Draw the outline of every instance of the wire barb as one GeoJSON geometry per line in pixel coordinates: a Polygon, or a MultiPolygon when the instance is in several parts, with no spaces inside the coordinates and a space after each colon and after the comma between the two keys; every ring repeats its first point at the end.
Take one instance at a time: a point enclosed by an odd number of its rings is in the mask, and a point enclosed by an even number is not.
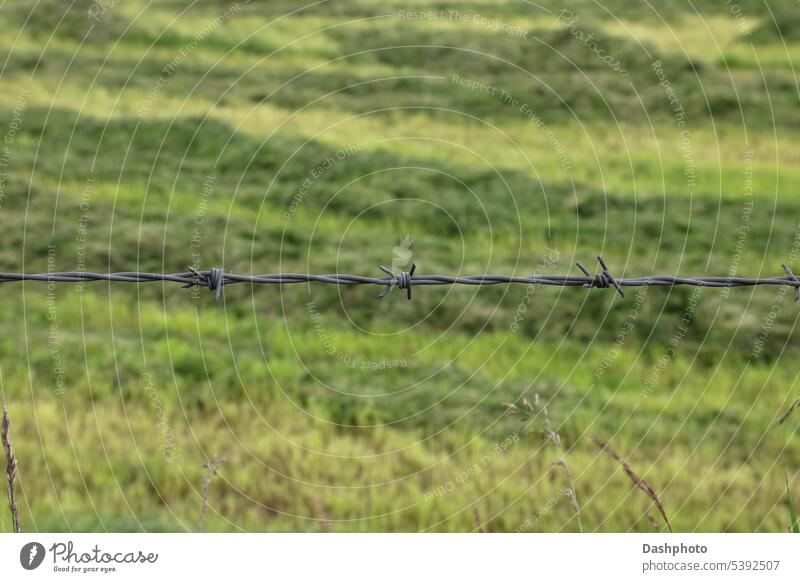
{"type": "MultiPolygon", "coordinates": [[[[797,278],[788,265],[784,264],[783,263],[783,267],[786,273],[788,278],[793,281],[800,283],[800,279],[797,278]]],[[[794,288],[794,299],[796,303],[800,299],[800,289],[796,285],[794,288]]]]}
{"type": "Polygon", "coordinates": [[[583,288],[607,288],[611,285],[613,285],[619,294],[624,298],[624,293],[619,282],[616,280],[610,272],[604,260],[600,255],[597,258],[603,271],[594,276],[591,273],[585,266],[580,263],[575,263],[578,267],[591,281],[584,284],[583,288]]]}
{"type": "Polygon", "coordinates": [[[396,274],[388,268],[384,266],[379,266],[380,269],[389,275],[389,279],[386,286],[378,296],[381,300],[395,285],[400,289],[407,289],[407,299],[411,301],[411,293],[412,279],[417,265],[412,264],[410,271],[396,274]]]}
{"type": "Polygon", "coordinates": [[[222,290],[225,283],[225,276],[222,268],[213,268],[209,271],[199,271],[190,266],[187,268],[194,276],[193,281],[184,285],[183,288],[190,288],[196,286],[206,286],[215,293],[215,300],[217,303],[221,300],[222,290]]]}

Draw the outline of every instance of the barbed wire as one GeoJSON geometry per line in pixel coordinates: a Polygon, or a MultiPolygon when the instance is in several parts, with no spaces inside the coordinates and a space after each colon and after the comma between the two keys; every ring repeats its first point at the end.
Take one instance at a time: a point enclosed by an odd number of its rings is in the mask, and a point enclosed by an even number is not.
{"type": "Polygon", "coordinates": [[[131,283],[162,282],[181,283],[184,288],[199,286],[207,287],[215,294],[216,302],[220,300],[224,286],[241,283],[284,285],[312,282],[339,285],[378,285],[384,287],[377,298],[382,298],[394,288],[405,289],[410,300],[412,286],[521,284],[551,286],[614,289],[624,298],[623,287],[660,286],[694,286],[718,288],[771,285],[793,287],[795,302],[800,298],[800,280],[786,264],[782,265],[787,276],[762,278],[753,277],[715,276],[702,277],[648,276],[616,279],[611,273],[603,257],[597,257],[600,267],[599,271],[593,275],[582,263],[575,263],[584,276],[535,274],[526,276],[488,275],[455,276],[435,275],[415,275],[416,265],[412,265],[411,270],[396,273],[384,266],[380,266],[386,277],[374,277],[346,274],[310,274],[288,273],[253,275],[243,275],[226,272],[221,268],[198,270],[188,266],[188,272],[167,274],[161,273],[133,272],[94,273],[85,271],[40,273],[32,274],[0,272],[0,283],[20,281],[37,281],[53,283],[78,283],[102,281],[131,283]]]}

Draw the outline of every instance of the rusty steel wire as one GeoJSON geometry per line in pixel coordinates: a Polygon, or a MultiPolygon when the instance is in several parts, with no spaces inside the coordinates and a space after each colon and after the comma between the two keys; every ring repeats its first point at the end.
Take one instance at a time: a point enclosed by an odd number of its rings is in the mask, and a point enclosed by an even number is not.
{"type": "Polygon", "coordinates": [[[415,275],[416,264],[408,271],[396,273],[384,266],[379,267],[387,276],[374,277],[346,274],[311,274],[289,273],[245,275],[226,272],[222,269],[198,270],[191,267],[186,272],[173,274],[138,272],[94,273],[81,271],[28,274],[0,272],[0,283],[19,281],[36,281],[58,283],[78,283],[102,281],[132,283],[141,283],[161,281],[181,284],[185,288],[197,286],[208,287],[215,295],[216,301],[220,300],[224,286],[239,283],[284,285],[310,282],[338,285],[376,285],[385,287],[377,297],[382,298],[395,287],[406,290],[410,301],[412,286],[461,285],[494,285],[515,283],[549,286],[594,288],[613,288],[624,298],[623,287],[660,286],[694,286],[718,288],[772,285],[794,287],[795,302],[800,298],[800,280],[787,265],[782,265],[786,276],[761,278],[757,277],[712,276],[702,277],[650,276],[615,278],[602,257],[597,257],[600,265],[599,271],[593,274],[582,263],[575,263],[583,275],[558,275],[536,274],[525,276],[489,275],[456,276],[436,275],[415,275]]]}

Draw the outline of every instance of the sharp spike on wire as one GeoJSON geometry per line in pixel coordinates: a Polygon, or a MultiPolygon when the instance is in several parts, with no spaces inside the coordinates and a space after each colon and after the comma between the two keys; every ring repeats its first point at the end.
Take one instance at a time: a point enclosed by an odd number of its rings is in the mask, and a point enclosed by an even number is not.
{"type": "Polygon", "coordinates": [[[379,265],[379,268],[384,272],[389,275],[389,278],[387,284],[377,297],[378,299],[382,299],[392,288],[397,277],[390,269],[382,265],[379,265]]]}
{"type": "Polygon", "coordinates": [[[215,293],[215,300],[218,304],[221,298],[225,279],[224,278],[224,272],[222,268],[212,268],[209,274],[208,281],[208,287],[215,293]]]}
{"type": "Polygon", "coordinates": [[[610,272],[602,256],[598,256],[597,258],[603,270],[603,274],[608,280],[614,286],[621,297],[624,297],[624,293],[620,284],[613,276],[610,272]]]}
{"type": "Polygon", "coordinates": [[[577,261],[576,266],[582,271],[588,280],[582,286],[586,288],[608,288],[611,284],[621,296],[624,297],[624,293],[619,282],[613,276],[610,272],[605,262],[602,257],[597,257],[601,267],[601,272],[594,275],[582,264],[577,261]]]}
{"type": "Polygon", "coordinates": [[[409,272],[403,273],[405,283],[407,292],[407,300],[411,301],[411,289],[412,285],[411,280],[414,274],[416,266],[413,262],[412,266],[409,272]]]}
{"type": "Polygon", "coordinates": [[[199,271],[189,265],[188,269],[194,276],[193,280],[183,285],[182,288],[188,288],[196,286],[207,286],[215,295],[215,300],[218,304],[222,295],[222,289],[225,283],[224,269],[218,268],[213,268],[209,271],[199,271]]]}
{"type": "Polygon", "coordinates": [[[378,267],[389,276],[386,286],[377,297],[381,300],[394,286],[407,291],[407,299],[411,301],[411,288],[412,284],[411,280],[414,274],[416,267],[413,263],[410,271],[397,274],[386,267],[382,265],[378,267]]]}
{"type": "MultiPolygon", "coordinates": [[[[797,278],[788,265],[784,264],[782,266],[786,273],[789,280],[796,282],[800,285],[800,279],[797,278]]],[[[794,287],[794,299],[796,303],[800,299],[800,287],[796,286],[792,286],[794,287]]]]}
{"type": "Polygon", "coordinates": [[[593,286],[594,277],[591,273],[584,265],[579,262],[576,262],[577,267],[582,271],[587,278],[592,279],[592,282],[585,283],[582,287],[589,288],[593,286]]]}

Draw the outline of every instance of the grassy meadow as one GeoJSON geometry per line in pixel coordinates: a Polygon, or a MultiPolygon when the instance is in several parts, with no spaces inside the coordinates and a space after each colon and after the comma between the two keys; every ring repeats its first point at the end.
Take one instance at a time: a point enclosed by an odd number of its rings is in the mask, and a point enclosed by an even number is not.
{"type": "MultiPolygon", "coordinates": [[[[579,273],[576,260],[594,269],[601,253],[616,277],[653,274],[781,276],[786,262],[800,275],[799,21],[796,1],[670,2],[360,0],[352,2],[6,0],[0,6],[0,271],[181,271],[219,266],[236,273],[337,272],[382,276],[377,266],[417,264],[417,274],[579,273]]],[[[667,528],[656,506],[593,440],[606,442],[657,492],[674,531],[788,531],[786,475],[795,500],[800,498],[800,410],[777,422],[798,396],[799,309],[789,288],[628,288],[624,298],[609,291],[523,286],[417,287],[410,302],[396,289],[379,302],[377,286],[228,286],[219,305],[209,290],[159,284],[53,284],[26,282],[0,285],[0,388],[8,405],[19,472],[17,488],[23,531],[655,531],[667,528]]],[[[0,531],[11,531],[10,513],[2,507],[0,531]]]]}

